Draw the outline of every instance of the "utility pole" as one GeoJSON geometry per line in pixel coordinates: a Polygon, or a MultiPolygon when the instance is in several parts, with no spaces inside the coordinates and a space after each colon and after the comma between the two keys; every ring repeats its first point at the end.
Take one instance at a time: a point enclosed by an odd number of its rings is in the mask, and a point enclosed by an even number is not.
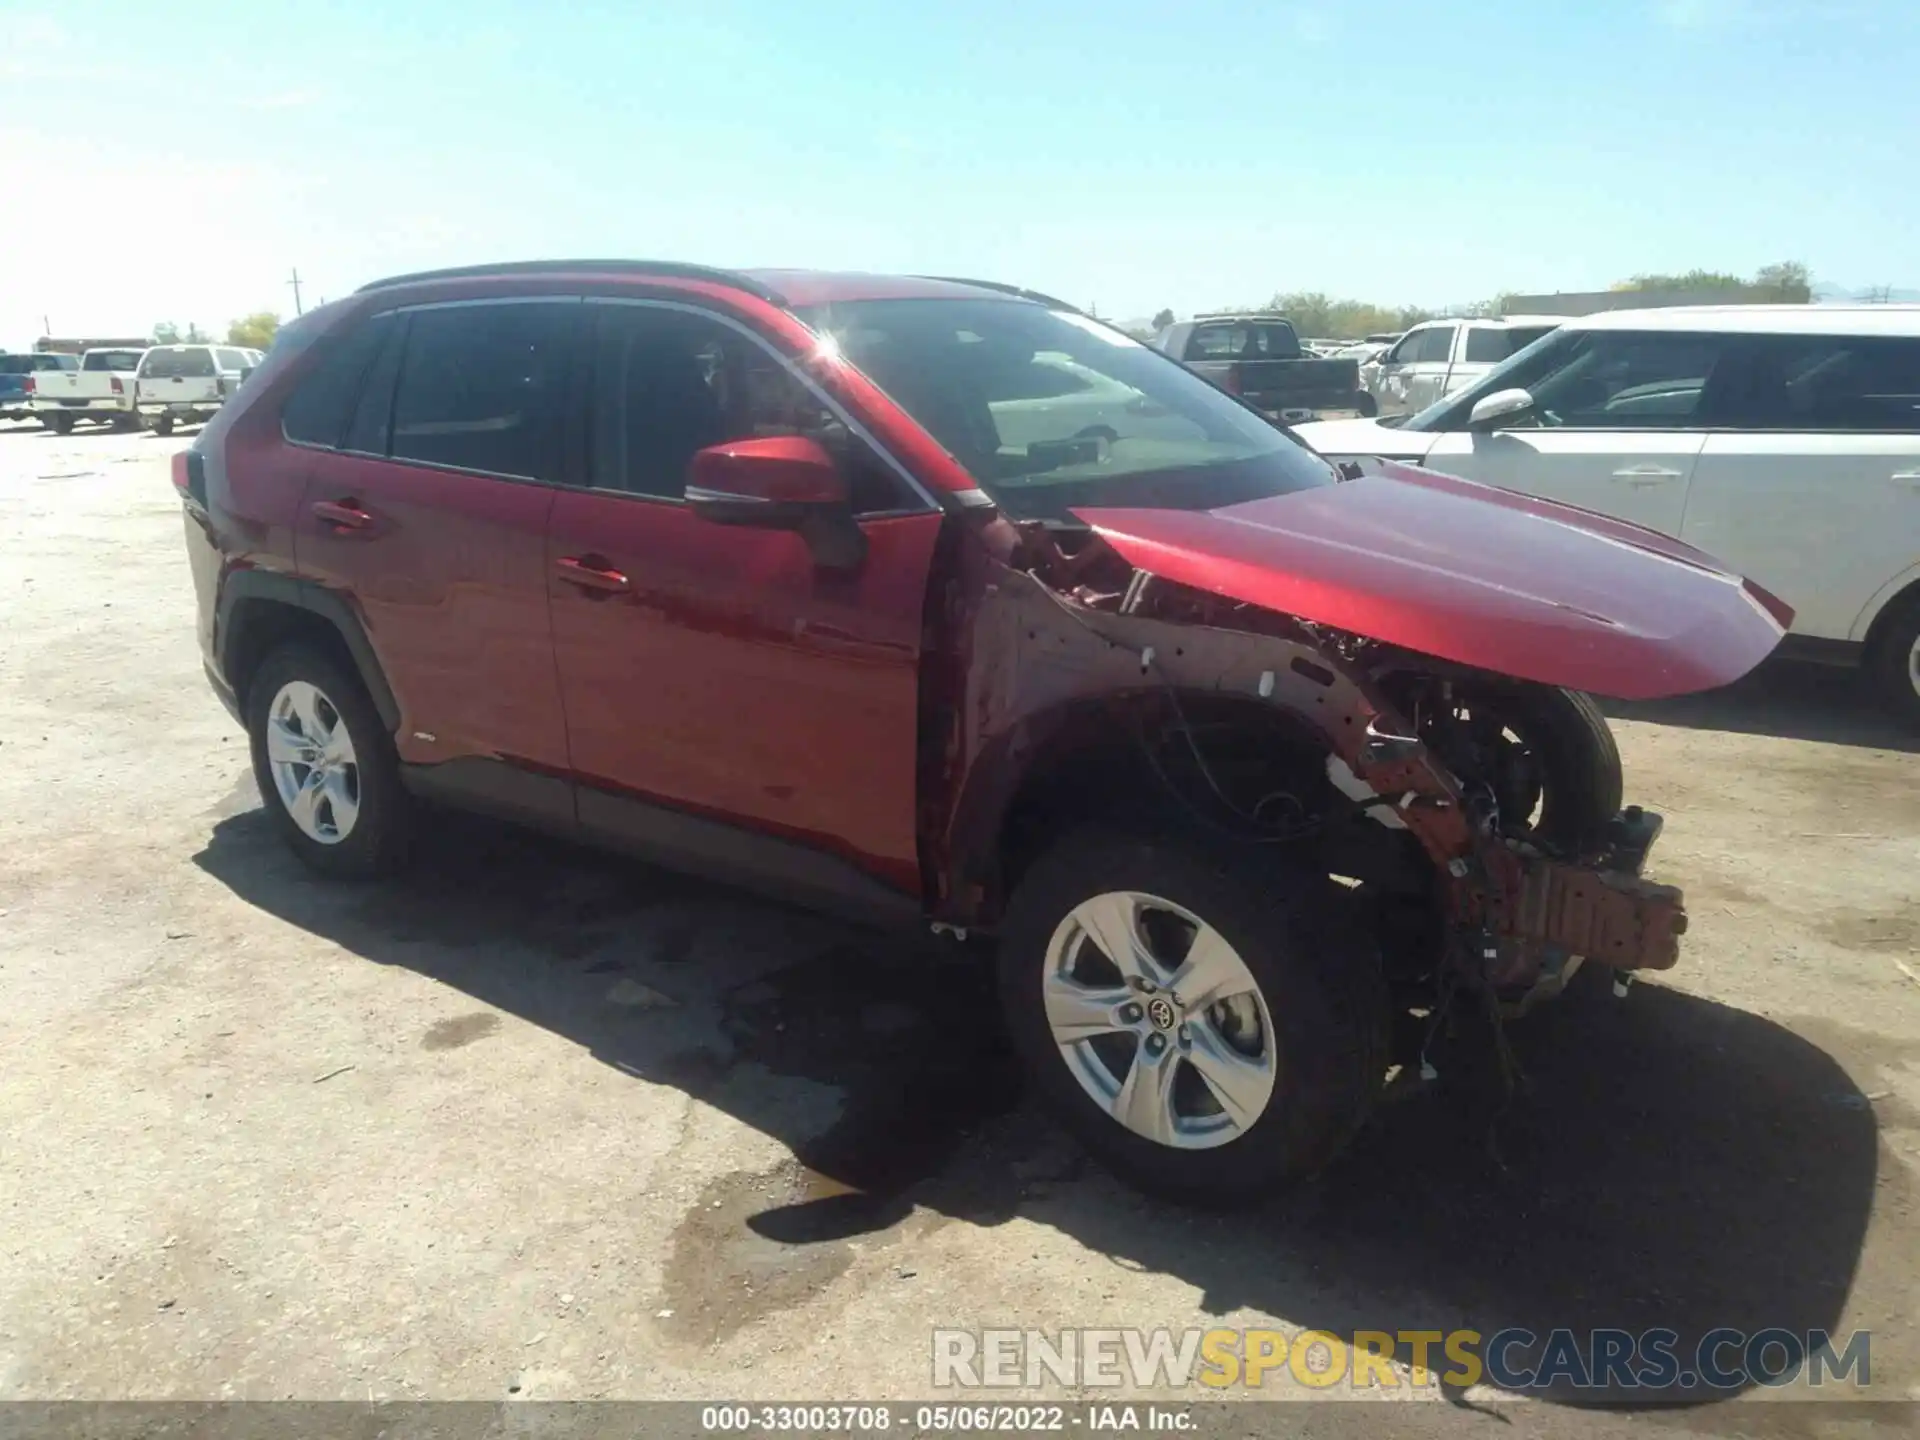
{"type": "Polygon", "coordinates": [[[291,272],[291,277],[289,283],[293,291],[297,316],[303,313],[300,292],[301,281],[296,266],[291,272]]]}
{"type": "Polygon", "coordinates": [[[51,337],[50,317],[43,314],[43,335],[51,337]]]}

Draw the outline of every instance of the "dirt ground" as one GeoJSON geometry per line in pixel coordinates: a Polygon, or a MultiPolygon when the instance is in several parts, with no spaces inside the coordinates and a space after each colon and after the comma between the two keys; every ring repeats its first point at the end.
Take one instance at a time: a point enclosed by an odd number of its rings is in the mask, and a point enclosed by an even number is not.
{"type": "MultiPolygon", "coordinates": [[[[927,1397],[932,1329],[945,1325],[1385,1328],[1872,1328],[1873,1395],[1920,1400],[1920,745],[1881,720],[1847,673],[1774,666],[1720,695],[1616,709],[1630,797],[1668,813],[1655,871],[1688,889],[1693,923],[1679,968],[1620,1001],[1589,985],[1513,1030],[1530,1087],[1502,1113],[1470,1055],[1441,1053],[1439,1084],[1385,1110],[1335,1172],[1249,1215],[1188,1214],[1139,1199],[1092,1168],[1022,1100],[999,1043],[988,988],[969,965],[615,860],[463,820],[436,826],[408,883],[356,889],[310,879],[267,833],[238,732],[203,683],[168,457],[180,439],[0,430],[0,1399],[216,1398],[927,1397]]],[[[1655,1416],[1660,1429],[1743,1434],[1723,1405],[1655,1416]]],[[[1554,1433],[1612,1433],[1620,1417],[1534,1404],[1554,1433]]],[[[1434,1424],[1501,1433],[1468,1411],[1434,1406],[1434,1424]]]]}

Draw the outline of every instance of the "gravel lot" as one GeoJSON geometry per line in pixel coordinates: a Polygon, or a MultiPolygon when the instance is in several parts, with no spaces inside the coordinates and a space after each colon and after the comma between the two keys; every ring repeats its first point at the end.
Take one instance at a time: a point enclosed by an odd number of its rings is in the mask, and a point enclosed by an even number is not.
{"type": "MultiPolygon", "coordinates": [[[[202,681],[168,457],[179,439],[0,430],[0,1398],[926,1397],[931,1329],[954,1324],[1327,1327],[1872,1327],[1874,1395],[1920,1400],[1920,748],[1877,717],[1847,674],[1775,666],[1716,696],[1619,710],[1629,797],[1668,812],[1657,873],[1687,887],[1694,921],[1680,968],[1617,1004],[1596,984],[1533,1016],[1513,1033],[1532,1084],[1503,1112],[1475,1045],[1440,1054],[1441,1084],[1388,1109],[1334,1174],[1251,1215],[1190,1215],[1142,1201],[1093,1170],[1017,1095],[974,967],[629,864],[461,820],[436,827],[408,884],[354,889],[309,879],[266,831],[238,733],[202,681]]],[[[1611,1433],[1619,1418],[1533,1404],[1555,1433],[1611,1433]]],[[[1724,1407],[1658,1417],[1661,1429],[1736,1434],[1724,1407]]],[[[1428,1406],[1435,1424],[1506,1434],[1465,1409],[1428,1406]]]]}

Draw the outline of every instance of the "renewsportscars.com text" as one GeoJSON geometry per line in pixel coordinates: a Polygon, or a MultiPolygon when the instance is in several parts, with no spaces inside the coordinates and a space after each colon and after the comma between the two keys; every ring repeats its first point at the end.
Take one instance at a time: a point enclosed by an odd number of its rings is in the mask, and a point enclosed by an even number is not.
{"type": "Polygon", "coordinates": [[[1394,1389],[1437,1385],[1462,1389],[1485,1383],[1513,1392],[1548,1390],[1739,1390],[1755,1386],[1871,1384],[1870,1331],[1854,1331],[1837,1338],[1823,1330],[1713,1328],[1687,1344],[1674,1329],[1554,1329],[1543,1334],[1515,1326],[1490,1333],[1468,1330],[1356,1331],[1346,1337],[1319,1330],[1225,1329],[935,1330],[932,1339],[932,1383],[941,1389],[1079,1387],[1254,1389],[1291,1382],[1310,1388],[1394,1389]]]}

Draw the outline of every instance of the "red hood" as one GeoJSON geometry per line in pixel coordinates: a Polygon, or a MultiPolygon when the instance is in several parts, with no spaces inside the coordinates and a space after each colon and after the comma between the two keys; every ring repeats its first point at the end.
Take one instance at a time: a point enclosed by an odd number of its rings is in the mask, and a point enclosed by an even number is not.
{"type": "Polygon", "coordinates": [[[1792,617],[1788,606],[1682,542],[1598,514],[1406,466],[1385,464],[1360,479],[1210,511],[1086,508],[1075,512],[1134,566],[1190,586],[1488,671],[1625,699],[1645,699],[1715,688],[1748,672],[1776,647],[1792,617]]]}

